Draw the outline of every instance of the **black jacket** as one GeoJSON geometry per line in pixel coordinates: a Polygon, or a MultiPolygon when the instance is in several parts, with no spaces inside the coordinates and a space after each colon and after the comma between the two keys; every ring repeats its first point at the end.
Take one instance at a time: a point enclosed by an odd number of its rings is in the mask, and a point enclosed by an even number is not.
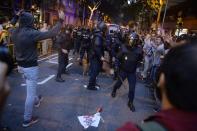
{"type": "Polygon", "coordinates": [[[84,31],[82,35],[82,43],[81,47],[84,48],[89,48],[90,46],[91,39],[90,38],[90,33],[88,31],[84,31]]]}
{"type": "Polygon", "coordinates": [[[70,50],[71,42],[71,35],[69,34],[67,34],[63,32],[59,33],[56,37],[56,41],[55,42],[57,45],[59,51],[61,51],[61,49],[63,49],[70,50]]]}
{"type": "MultiPolygon", "coordinates": [[[[59,31],[60,31],[62,24],[63,21],[59,21],[52,29],[47,32],[41,32],[35,29],[34,29],[33,25],[34,21],[32,14],[25,12],[21,14],[21,15],[19,18],[19,27],[15,28],[15,29],[13,28],[9,30],[11,34],[11,38],[13,42],[14,46],[16,59],[19,66],[27,68],[27,67],[31,67],[36,66],[38,65],[37,61],[38,57],[37,50],[37,42],[42,40],[50,38],[56,36],[59,31]]],[[[14,17],[12,21],[13,26],[17,21],[18,17],[14,17]]]]}
{"type": "Polygon", "coordinates": [[[102,32],[100,31],[95,31],[94,34],[93,39],[91,45],[91,49],[90,58],[94,59],[101,60],[101,57],[104,56],[104,46],[103,48],[104,39],[102,35],[102,32]]]}
{"type": "Polygon", "coordinates": [[[120,63],[120,70],[130,73],[135,73],[136,71],[137,66],[142,59],[143,55],[142,53],[142,49],[139,47],[134,47],[124,46],[126,47],[122,47],[122,49],[117,56],[118,59],[120,63]]]}

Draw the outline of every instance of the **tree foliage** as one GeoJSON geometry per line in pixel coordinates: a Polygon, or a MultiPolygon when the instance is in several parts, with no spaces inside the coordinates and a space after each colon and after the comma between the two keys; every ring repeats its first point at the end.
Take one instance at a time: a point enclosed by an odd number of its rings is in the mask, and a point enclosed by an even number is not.
{"type": "Polygon", "coordinates": [[[154,10],[154,11],[158,12],[160,7],[164,4],[165,4],[166,0],[147,0],[147,2],[148,6],[154,10]]]}

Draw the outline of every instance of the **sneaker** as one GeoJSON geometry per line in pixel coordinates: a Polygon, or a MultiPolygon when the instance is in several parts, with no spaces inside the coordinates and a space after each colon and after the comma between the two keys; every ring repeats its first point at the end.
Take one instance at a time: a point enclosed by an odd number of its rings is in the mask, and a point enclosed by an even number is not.
{"type": "Polygon", "coordinates": [[[87,85],[83,85],[83,87],[87,89],[88,86],[87,85]]]}
{"type": "Polygon", "coordinates": [[[130,101],[129,100],[128,105],[129,109],[133,112],[135,112],[135,108],[132,102],[130,101]]]}
{"type": "Polygon", "coordinates": [[[38,117],[32,117],[32,119],[28,121],[24,121],[22,125],[24,128],[28,127],[38,122],[38,117]]]}
{"type": "Polygon", "coordinates": [[[40,94],[38,97],[38,100],[39,98],[38,103],[37,101],[34,105],[36,108],[40,107],[41,101],[42,103],[43,98],[40,94]]]}
{"type": "Polygon", "coordinates": [[[95,87],[98,91],[100,88],[100,86],[96,85],[95,87]]]}
{"type": "Polygon", "coordinates": [[[100,85],[96,83],[96,85],[95,86],[99,88],[100,88],[100,85]]]}

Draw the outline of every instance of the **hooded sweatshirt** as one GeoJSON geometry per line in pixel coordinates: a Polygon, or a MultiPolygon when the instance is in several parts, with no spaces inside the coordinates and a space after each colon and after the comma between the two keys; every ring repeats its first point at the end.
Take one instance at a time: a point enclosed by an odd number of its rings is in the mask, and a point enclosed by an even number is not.
{"type": "MultiPolygon", "coordinates": [[[[50,38],[56,36],[59,31],[60,31],[62,24],[63,21],[58,21],[56,25],[50,30],[46,32],[41,32],[35,29],[33,25],[34,25],[34,18],[32,14],[27,12],[24,12],[20,15],[19,20],[19,27],[10,30],[11,36],[11,40],[13,41],[15,52],[16,60],[19,66],[26,68],[36,66],[38,66],[38,62],[37,61],[38,57],[37,50],[37,42],[42,40],[50,38]]],[[[12,21],[12,24],[15,24],[17,21],[17,17],[14,17],[12,21]]]]}
{"type": "MultiPolygon", "coordinates": [[[[155,115],[150,117],[146,120],[144,121],[147,122],[154,121],[160,123],[166,130],[171,131],[197,131],[197,113],[195,112],[188,112],[176,109],[171,109],[169,110],[164,110],[160,112],[155,115]]],[[[140,130],[137,126],[132,123],[127,123],[122,127],[116,130],[119,131],[140,131],[140,130]]],[[[160,130],[156,130],[154,131],[158,131],[160,130]]]]}

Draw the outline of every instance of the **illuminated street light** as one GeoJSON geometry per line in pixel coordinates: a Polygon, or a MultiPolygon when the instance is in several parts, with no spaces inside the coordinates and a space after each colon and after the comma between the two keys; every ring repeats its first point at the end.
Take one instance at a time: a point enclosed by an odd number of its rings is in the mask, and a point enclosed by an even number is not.
{"type": "Polygon", "coordinates": [[[133,3],[137,3],[137,0],[127,0],[128,5],[131,5],[133,3]]]}
{"type": "Polygon", "coordinates": [[[82,0],[83,4],[84,4],[83,9],[83,25],[85,25],[85,4],[86,0],[82,0]]]}
{"type": "Polygon", "coordinates": [[[129,6],[131,4],[131,0],[130,0],[127,1],[129,6]]]}

